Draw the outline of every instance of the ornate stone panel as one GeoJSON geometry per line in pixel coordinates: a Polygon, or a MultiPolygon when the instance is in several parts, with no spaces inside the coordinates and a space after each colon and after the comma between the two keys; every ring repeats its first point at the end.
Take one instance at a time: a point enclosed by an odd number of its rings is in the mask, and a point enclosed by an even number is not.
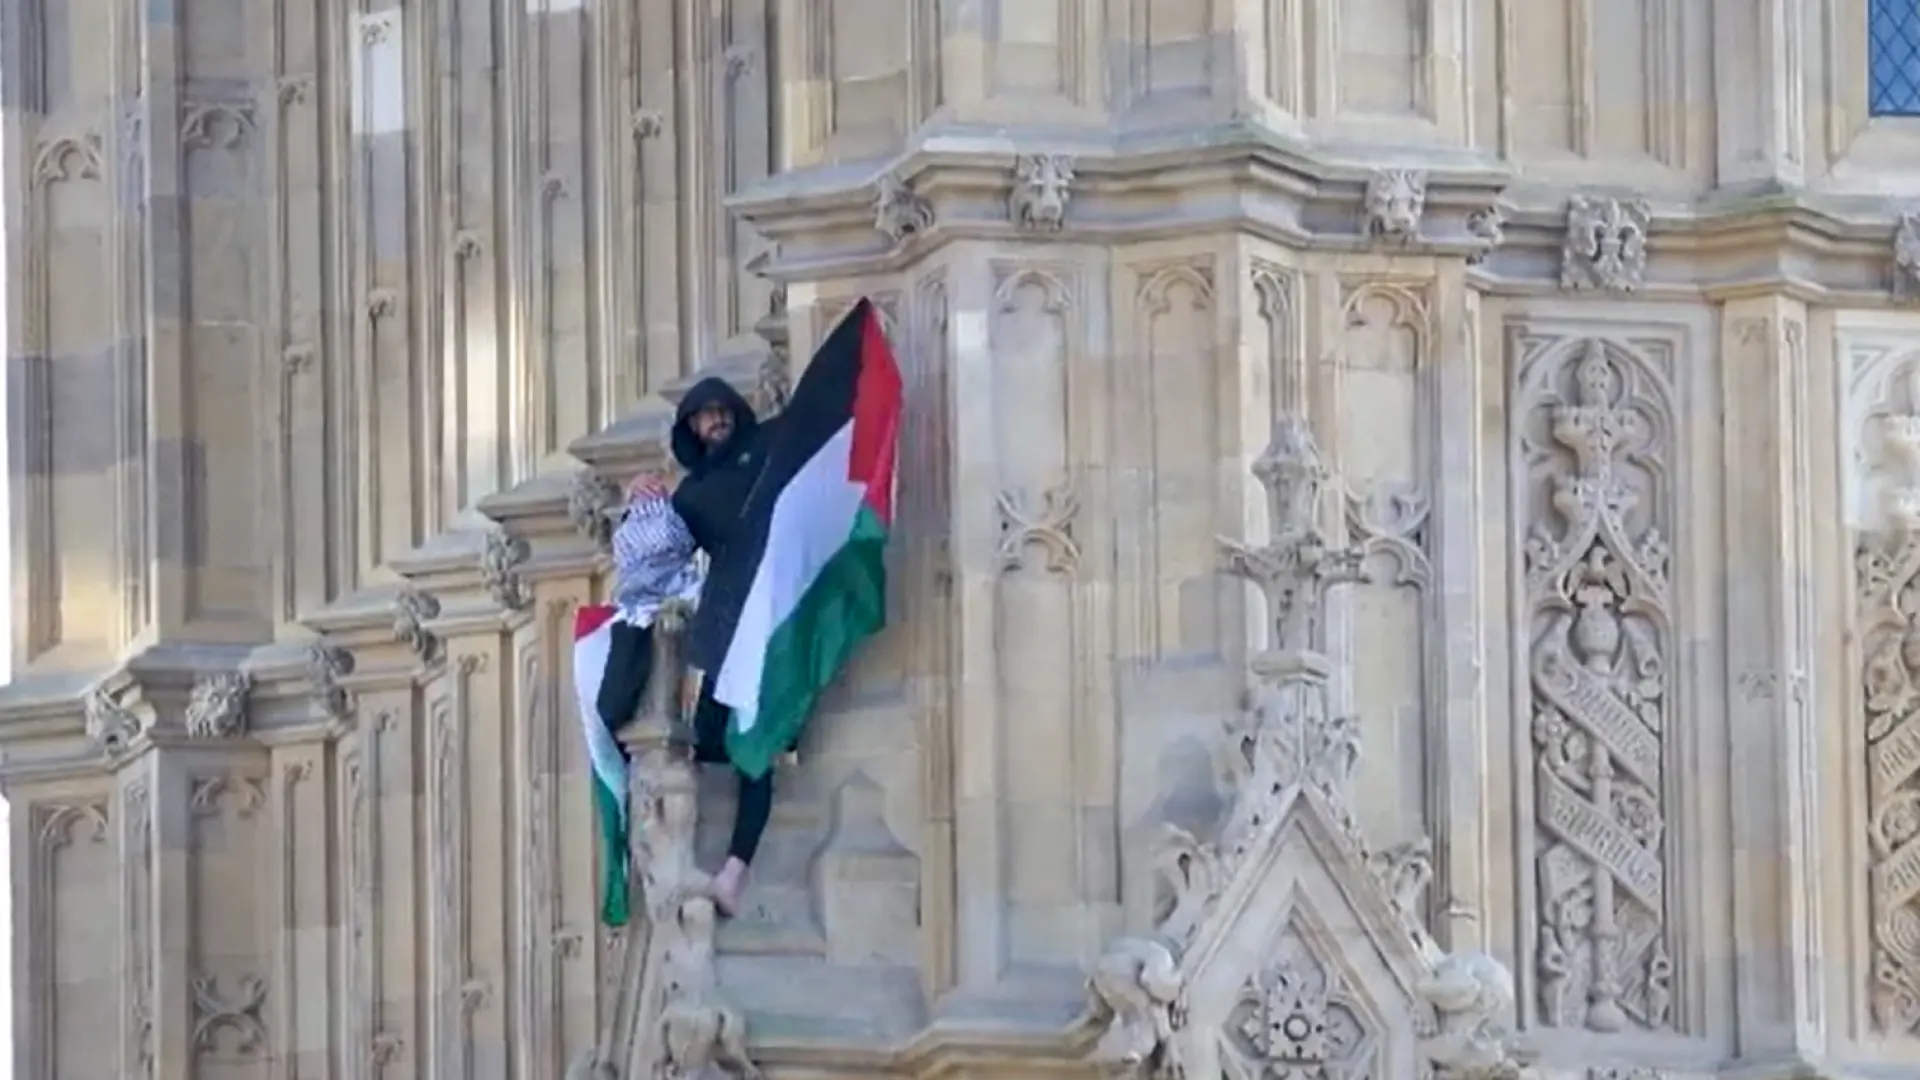
{"type": "Polygon", "coordinates": [[[1688,380],[1681,370],[1695,338],[1685,324],[1644,327],[1568,320],[1564,323],[1511,320],[1507,331],[1515,602],[1526,615],[1515,643],[1515,742],[1531,762],[1529,831],[1519,838],[1531,961],[1523,982],[1539,1024],[1599,1032],[1690,1031],[1709,987],[1693,974],[1700,932],[1685,914],[1718,873],[1677,857],[1702,841],[1686,829],[1712,779],[1687,762],[1697,762],[1697,703],[1708,700],[1680,645],[1704,588],[1689,572],[1697,541],[1687,532],[1695,448],[1688,443],[1688,380]]]}
{"type": "Polygon", "coordinates": [[[1866,858],[1871,966],[1865,974],[1870,1020],[1876,1033],[1907,1041],[1920,1029],[1920,951],[1912,929],[1920,924],[1920,895],[1905,867],[1920,856],[1920,830],[1911,825],[1920,771],[1911,765],[1903,748],[1916,738],[1916,671],[1911,653],[1913,585],[1920,572],[1920,550],[1914,530],[1920,480],[1920,358],[1897,333],[1843,338],[1842,358],[1846,364],[1848,519],[1854,531],[1855,613],[1861,683],[1858,692],[1865,756],[1866,858]]]}

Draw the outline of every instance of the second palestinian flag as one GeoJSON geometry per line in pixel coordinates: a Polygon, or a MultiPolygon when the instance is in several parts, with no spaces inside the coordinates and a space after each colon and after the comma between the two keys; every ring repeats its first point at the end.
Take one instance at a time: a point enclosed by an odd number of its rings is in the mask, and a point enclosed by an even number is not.
{"type": "Polygon", "coordinates": [[[860,643],[885,625],[884,549],[892,523],[896,453],[902,406],[902,379],[873,305],[863,298],[828,336],[803,374],[772,433],[762,475],[745,505],[737,536],[712,568],[695,633],[708,645],[699,654],[721,657],[710,677],[716,701],[734,710],[726,746],[736,768],[757,778],[796,740],[822,694],[860,643]],[[730,606],[712,601],[722,597],[742,599],[730,606]]]}
{"type": "Polygon", "coordinates": [[[573,665],[582,729],[592,773],[592,792],[602,839],[602,921],[608,926],[624,926],[629,919],[628,844],[629,813],[628,798],[629,788],[626,753],[615,736],[615,725],[609,724],[598,710],[598,699],[610,651],[615,608],[608,605],[590,605],[576,610],[573,665]]]}

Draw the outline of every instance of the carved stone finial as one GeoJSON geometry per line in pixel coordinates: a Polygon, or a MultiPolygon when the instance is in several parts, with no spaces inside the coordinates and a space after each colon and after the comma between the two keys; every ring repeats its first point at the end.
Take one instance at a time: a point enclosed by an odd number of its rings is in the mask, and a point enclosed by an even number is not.
{"type": "Polygon", "coordinates": [[[244,672],[219,672],[202,677],[193,685],[185,713],[184,722],[188,735],[197,738],[231,738],[245,734],[248,724],[248,699],[252,686],[252,678],[244,672]]]}
{"type": "Polygon", "coordinates": [[[614,525],[614,513],[623,502],[619,485],[590,468],[584,468],[575,473],[568,491],[567,509],[568,519],[578,533],[592,541],[603,550],[610,549],[614,525]]]}
{"type": "Polygon", "coordinates": [[[1015,161],[1015,184],[1009,197],[1009,215],[1016,227],[1028,231],[1057,232],[1063,227],[1065,214],[1072,195],[1072,185],[1076,175],[1074,159],[1066,154],[1022,154],[1015,161]]]}
{"type": "Polygon", "coordinates": [[[481,559],[482,580],[490,596],[501,608],[511,611],[524,610],[531,602],[532,598],[519,573],[519,567],[532,556],[527,541],[498,528],[487,533],[481,559]]]}
{"type": "Polygon", "coordinates": [[[1363,200],[1363,231],[1370,242],[1394,241],[1404,245],[1419,240],[1427,187],[1427,173],[1417,169],[1377,169],[1368,177],[1363,200]]]}
{"type": "Polygon", "coordinates": [[[1334,548],[1320,523],[1322,490],[1330,477],[1307,421],[1297,414],[1285,414],[1277,421],[1271,442],[1251,470],[1267,492],[1272,537],[1267,544],[1253,548],[1223,537],[1219,542],[1226,570],[1259,586],[1267,601],[1274,634],[1269,649],[1280,652],[1305,653],[1316,651],[1318,630],[1328,587],[1361,579],[1361,551],[1357,548],[1334,548]]]}
{"type": "Polygon", "coordinates": [[[393,633],[396,639],[407,646],[423,664],[431,664],[438,660],[441,653],[440,639],[426,628],[426,623],[439,616],[442,607],[438,599],[410,585],[401,591],[394,603],[393,633]]]}
{"type": "Polygon", "coordinates": [[[1895,299],[1902,303],[1920,302],[1920,211],[1907,211],[1900,214],[1893,240],[1894,281],[1893,288],[1895,299]]]}
{"type": "Polygon", "coordinates": [[[1623,201],[1576,195],[1569,199],[1567,229],[1563,242],[1561,278],[1562,288],[1574,291],[1598,290],[1625,293],[1634,291],[1642,284],[1647,260],[1647,240],[1652,210],[1644,200],[1623,201]]]}
{"type": "Polygon", "coordinates": [[[110,692],[97,687],[88,692],[84,700],[84,729],[89,743],[109,757],[117,757],[127,752],[133,742],[147,731],[147,725],[140,715],[124,706],[110,692]]]}
{"type": "Polygon", "coordinates": [[[1481,265],[1490,254],[1504,243],[1505,235],[1506,211],[1500,206],[1495,204],[1473,212],[1468,217],[1466,223],[1468,233],[1476,243],[1475,249],[1466,258],[1468,265],[1481,265]]]}
{"type": "Polygon", "coordinates": [[[1434,1023],[1422,1043],[1423,1056],[1431,1063],[1434,1080],[1517,1080],[1523,1070],[1516,1054],[1515,993],[1512,975],[1503,964],[1484,953],[1470,952],[1445,955],[1417,988],[1422,1001],[1434,1011],[1434,1023]]]}
{"type": "Polygon", "coordinates": [[[876,230],[887,236],[896,245],[932,228],[935,218],[933,208],[926,200],[915,193],[897,173],[888,172],[881,175],[876,182],[873,202],[876,230]]]}

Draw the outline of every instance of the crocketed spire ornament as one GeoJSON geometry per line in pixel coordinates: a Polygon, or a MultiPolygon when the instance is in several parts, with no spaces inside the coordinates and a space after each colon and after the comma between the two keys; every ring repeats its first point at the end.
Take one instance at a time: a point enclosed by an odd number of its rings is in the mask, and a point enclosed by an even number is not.
{"type": "Polygon", "coordinates": [[[1305,418],[1290,414],[1279,419],[1269,445],[1252,466],[1253,475],[1265,488],[1272,536],[1264,545],[1250,546],[1222,537],[1219,542],[1225,570],[1256,585],[1266,599],[1272,640],[1250,660],[1252,680],[1246,709],[1229,728],[1230,743],[1226,763],[1236,787],[1249,795],[1239,799],[1222,838],[1227,850],[1237,855],[1265,818],[1267,806],[1296,785],[1313,784],[1344,814],[1350,782],[1359,760],[1359,730],[1354,719],[1331,715],[1326,689],[1333,664],[1322,650],[1327,596],[1334,586],[1364,580],[1362,549],[1340,543],[1322,528],[1323,493],[1331,477],[1305,418]]]}
{"type": "Polygon", "coordinates": [[[1497,960],[1476,952],[1446,953],[1427,931],[1418,903],[1432,869],[1432,841],[1419,836],[1376,850],[1355,821],[1353,785],[1361,751],[1361,724],[1332,710],[1328,686],[1336,666],[1324,638],[1329,591],[1365,578],[1364,551],[1323,526],[1332,478],[1303,416],[1284,415],[1251,471],[1265,490],[1270,537],[1261,544],[1220,540],[1223,571],[1253,583],[1265,598],[1272,629],[1249,658],[1245,707],[1226,725],[1221,742],[1226,806],[1215,827],[1196,833],[1162,822],[1150,854],[1162,891],[1159,915],[1148,931],[1115,939],[1089,972],[1088,987],[1099,1034],[1089,1058],[1124,1080],[1366,1080],[1373,1077],[1421,1077],[1427,1080],[1519,1080],[1524,1070],[1515,1052],[1513,979],[1497,960]]]}
{"type": "Polygon", "coordinates": [[[1219,542],[1227,571],[1256,585],[1265,597],[1273,631],[1268,651],[1317,657],[1314,667],[1324,669],[1328,664],[1319,651],[1327,592],[1334,585],[1362,580],[1362,551],[1356,546],[1335,547],[1321,524],[1322,494],[1330,475],[1305,418],[1289,414],[1279,419],[1267,449],[1254,461],[1251,472],[1266,490],[1272,536],[1266,544],[1252,547],[1223,537],[1219,542]]]}

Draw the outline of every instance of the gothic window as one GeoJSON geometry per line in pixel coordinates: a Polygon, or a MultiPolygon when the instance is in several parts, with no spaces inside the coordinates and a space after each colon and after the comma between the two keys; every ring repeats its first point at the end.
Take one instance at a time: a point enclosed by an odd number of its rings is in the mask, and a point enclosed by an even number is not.
{"type": "Polygon", "coordinates": [[[1920,116],[1920,0],[1870,0],[1868,21],[1869,87],[1869,110],[1874,116],[1920,116]]]}

